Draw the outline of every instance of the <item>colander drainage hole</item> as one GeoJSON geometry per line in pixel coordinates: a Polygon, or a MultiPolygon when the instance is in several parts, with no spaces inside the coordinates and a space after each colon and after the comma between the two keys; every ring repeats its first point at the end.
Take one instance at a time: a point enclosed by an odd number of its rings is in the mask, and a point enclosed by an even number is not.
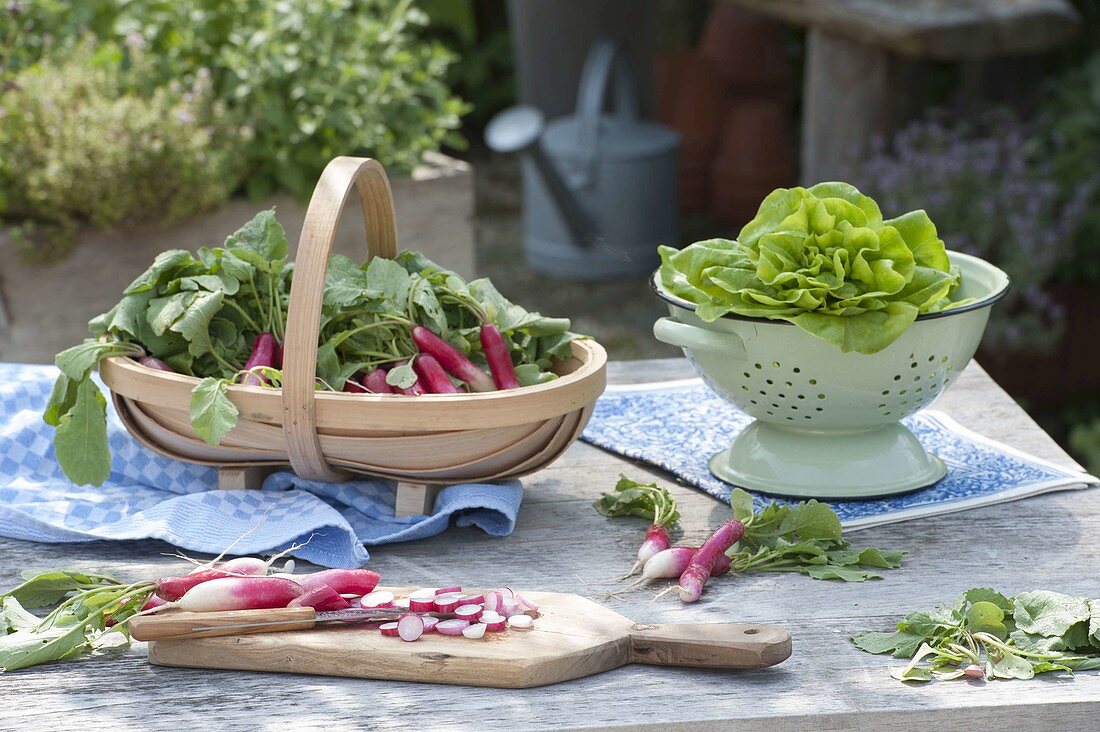
{"type": "Polygon", "coordinates": [[[743,376],[746,378],[751,378],[749,372],[743,372],[743,376]]]}
{"type": "Polygon", "coordinates": [[[808,414],[806,415],[804,415],[804,419],[807,420],[811,420],[812,418],[812,416],[808,414]]]}
{"type": "Polygon", "coordinates": [[[797,397],[798,399],[803,400],[805,399],[805,396],[802,394],[798,394],[797,397]]]}
{"type": "Polygon", "coordinates": [[[812,378],[808,380],[808,383],[811,385],[817,385],[817,380],[812,378]]]}
{"type": "Polygon", "coordinates": [[[887,405],[885,403],[881,403],[876,406],[881,409],[885,409],[887,405]]]}
{"type": "Polygon", "coordinates": [[[777,403],[773,403],[772,406],[775,409],[779,409],[780,407],[777,403]]]}
{"type": "Polygon", "coordinates": [[[787,387],[793,387],[793,383],[789,381],[785,382],[784,382],[787,387]]]}
{"type": "Polygon", "coordinates": [[[791,416],[787,416],[786,419],[789,421],[793,421],[794,419],[795,418],[791,416]]]}
{"type": "Polygon", "coordinates": [[[766,379],[766,384],[771,385],[775,384],[774,383],[773,380],[769,379],[766,379]]]}
{"type": "Polygon", "coordinates": [[[882,393],[883,396],[886,396],[890,394],[890,392],[887,388],[887,390],[883,390],[882,393]]]}
{"type": "Polygon", "coordinates": [[[759,403],[754,399],[750,399],[750,403],[754,405],[756,405],[759,403]]]}
{"type": "Polygon", "coordinates": [[[763,396],[767,396],[767,394],[764,390],[760,390],[759,393],[759,394],[763,396]]]}
{"type": "Polygon", "coordinates": [[[820,400],[824,400],[826,398],[825,395],[826,394],[820,393],[816,397],[820,400]]]}
{"type": "Polygon", "coordinates": [[[778,361],[774,361],[772,364],[773,368],[780,368],[781,365],[780,364],[778,361]]]}
{"type": "Polygon", "coordinates": [[[749,391],[749,387],[746,385],[742,385],[742,387],[741,387],[743,391],[749,391]]]}
{"type": "Polygon", "coordinates": [[[767,414],[770,416],[774,416],[774,412],[771,410],[767,410],[766,413],[767,414]]]}
{"type": "Polygon", "coordinates": [[[816,406],[815,411],[820,412],[824,411],[822,407],[817,407],[816,406]]]}
{"type": "Polygon", "coordinates": [[[914,369],[918,367],[918,363],[914,361],[910,365],[911,368],[915,368],[914,369]]]}
{"type": "Polygon", "coordinates": [[[893,377],[895,381],[900,381],[901,379],[901,375],[899,374],[893,377]]]}
{"type": "Polygon", "coordinates": [[[791,370],[796,374],[801,373],[801,369],[799,367],[795,367],[791,370]]]}
{"type": "Polygon", "coordinates": [[[778,398],[782,399],[786,399],[786,395],[784,393],[780,393],[776,395],[778,396],[778,398]]]}
{"type": "Polygon", "coordinates": [[[898,393],[900,394],[898,395],[903,395],[907,393],[907,390],[905,389],[901,389],[898,393]]]}
{"type": "Polygon", "coordinates": [[[755,363],[754,366],[757,370],[762,369],[762,367],[760,363],[755,363]]]}
{"type": "Polygon", "coordinates": [[[935,357],[934,355],[930,355],[927,360],[928,360],[929,363],[932,363],[934,361],[935,357]]]}

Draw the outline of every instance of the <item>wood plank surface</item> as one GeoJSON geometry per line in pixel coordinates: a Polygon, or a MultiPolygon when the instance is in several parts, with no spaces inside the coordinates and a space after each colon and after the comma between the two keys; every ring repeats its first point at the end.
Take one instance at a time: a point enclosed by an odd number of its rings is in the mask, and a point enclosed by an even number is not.
{"type": "Polygon", "coordinates": [[[908,56],[943,60],[1041,52],[1059,45],[1074,36],[1080,17],[1068,0],[884,0],[725,0],[746,9],[798,25],[819,28],[908,56]]]}
{"type": "MultiPolygon", "coordinates": [[[[848,585],[788,575],[760,574],[715,580],[700,603],[686,607],[673,600],[650,603],[653,592],[643,590],[605,601],[613,610],[643,623],[733,622],[777,623],[794,634],[793,657],[764,671],[709,671],[634,665],[553,686],[518,691],[258,673],[219,672],[149,666],[141,643],[116,658],[83,660],[17,672],[0,678],[5,698],[19,701],[0,708],[0,729],[109,726],[113,729],[317,729],[350,728],[485,729],[489,722],[512,729],[636,727],[671,729],[805,730],[972,729],[992,724],[1005,729],[1095,730],[1100,709],[1100,674],[1086,671],[1071,679],[905,686],[887,677],[892,660],[857,652],[846,639],[853,631],[888,628],[902,613],[948,600],[969,587],[985,584],[1011,593],[1039,587],[1098,597],[1100,490],[1054,494],[945,516],[865,530],[853,536],[861,543],[909,550],[903,568],[874,583],[848,585]]],[[[685,542],[698,542],[728,514],[728,508],[700,492],[580,442],[557,463],[524,480],[527,496],[513,537],[490,538],[476,529],[453,529],[429,540],[374,548],[370,564],[387,582],[434,586],[448,580],[481,587],[502,583],[604,599],[584,582],[615,575],[629,565],[641,539],[643,521],[605,520],[591,509],[591,501],[622,473],[667,484],[680,501],[685,542]]],[[[1075,463],[973,363],[935,405],[968,427],[1030,453],[1071,467],[1075,463]]],[[[17,583],[20,568],[65,565],[110,569],[127,579],[154,577],[180,568],[178,561],[159,555],[172,549],[158,541],[44,545],[0,539],[0,588],[17,583]]],[[[691,375],[683,360],[611,363],[608,378],[613,382],[660,380],[691,375]]]]}

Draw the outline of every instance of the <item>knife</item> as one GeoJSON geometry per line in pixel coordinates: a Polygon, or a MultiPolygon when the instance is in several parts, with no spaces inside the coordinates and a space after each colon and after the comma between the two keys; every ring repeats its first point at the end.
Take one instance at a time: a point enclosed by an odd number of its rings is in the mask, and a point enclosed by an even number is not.
{"type": "MultiPolygon", "coordinates": [[[[249,610],[214,612],[168,612],[163,614],[139,616],[131,619],[128,624],[132,638],[142,641],[197,638],[314,629],[318,623],[354,623],[395,621],[407,611],[395,608],[355,608],[333,611],[318,611],[308,607],[249,610]]],[[[454,617],[445,613],[417,613],[421,615],[437,617],[454,617]]]]}

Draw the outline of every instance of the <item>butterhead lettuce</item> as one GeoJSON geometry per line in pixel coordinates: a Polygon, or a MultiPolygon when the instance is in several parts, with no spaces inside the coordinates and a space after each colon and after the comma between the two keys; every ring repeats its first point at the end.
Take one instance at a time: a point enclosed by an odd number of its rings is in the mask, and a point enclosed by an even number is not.
{"type": "Polygon", "coordinates": [[[952,307],[951,295],[959,284],[958,270],[952,267],[933,223],[922,209],[884,220],[877,204],[848,183],[828,182],[805,188],[777,189],[764,199],[755,218],[743,227],[737,240],[715,239],[697,242],[681,250],[661,246],[661,282],[668,291],[697,305],[696,314],[707,323],[730,313],[751,317],[786,320],[848,352],[875,353],[889,346],[922,314],[952,307]]]}

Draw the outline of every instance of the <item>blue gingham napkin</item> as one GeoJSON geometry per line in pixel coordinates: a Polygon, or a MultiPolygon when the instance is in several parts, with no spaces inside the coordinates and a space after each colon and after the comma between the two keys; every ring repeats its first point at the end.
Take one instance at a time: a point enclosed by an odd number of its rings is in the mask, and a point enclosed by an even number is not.
{"type": "MultiPolygon", "coordinates": [[[[610,386],[597,402],[590,422],[581,439],[610,451],[662,468],[723,501],[729,501],[731,486],[710,473],[707,462],[712,455],[728,447],[734,436],[750,424],[753,419],[716,395],[697,378],[670,382],[625,386],[610,386]]],[[[876,499],[829,502],[846,528],[855,529],[951,512],[1008,501],[1057,490],[1086,488],[1100,485],[1099,479],[1025,454],[967,430],[942,413],[926,410],[902,421],[928,450],[942,459],[949,469],[946,477],[932,486],[905,494],[876,499]]],[[[759,508],[773,498],[758,494],[754,497],[759,508]]]]}
{"type": "Polygon", "coordinates": [[[0,536],[42,542],[70,542],[156,538],[190,551],[217,554],[234,542],[233,554],[271,553],[308,540],[293,556],[327,567],[358,567],[370,558],[364,546],[426,538],[446,530],[453,518],[458,527],[476,526],[493,537],[512,533],[523,495],[518,480],[493,485],[466,484],[447,487],[439,493],[431,516],[394,517],[395,488],[391,482],[365,479],[336,485],[303,480],[289,471],[269,475],[261,490],[216,490],[216,470],[164,458],[140,445],[127,433],[110,403],[108,410],[108,437],[112,453],[112,473],[101,487],[74,486],[64,477],[53,454],[52,429],[42,421],[42,411],[58,372],[54,367],[0,363],[0,536]]]}

